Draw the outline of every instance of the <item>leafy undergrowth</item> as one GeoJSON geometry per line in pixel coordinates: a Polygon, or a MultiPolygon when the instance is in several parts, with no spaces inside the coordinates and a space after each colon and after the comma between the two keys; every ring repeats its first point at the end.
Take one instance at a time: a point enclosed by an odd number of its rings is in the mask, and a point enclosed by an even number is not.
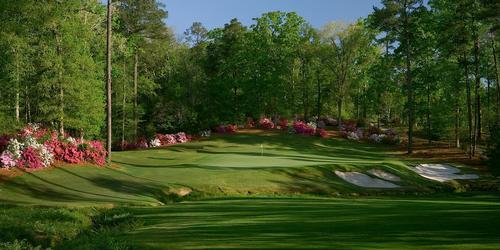
{"type": "Polygon", "coordinates": [[[136,219],[128,209],[124,208],[115,208],[111,209],[101,208],[63,208],[5,206],[0,208],[0,249],[4,250],[20,249],[18,250],[31,249],[108,249],[113,250],[130,249],[130,244],[125,240],[118,241],[112,238],[118,233],[130,230],[141,225],[140,221],[136,219]]]}

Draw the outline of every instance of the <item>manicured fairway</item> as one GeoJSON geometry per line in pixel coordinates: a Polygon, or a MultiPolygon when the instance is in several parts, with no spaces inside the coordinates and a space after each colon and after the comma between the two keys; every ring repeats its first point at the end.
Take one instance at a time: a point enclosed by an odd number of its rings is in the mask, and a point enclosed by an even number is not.
{"type": "Polygon", "coordinates": [[[465,198],[429,199],[301,199],[246,199],[188,202],[161,208],[142,208],[134,210],[146,225],[122,237],[134,243],[141,249],[334,249],[413,249],[417,248],[436,249],[500,249],[500,203],[497,196],[490,199],[465,198]]]}

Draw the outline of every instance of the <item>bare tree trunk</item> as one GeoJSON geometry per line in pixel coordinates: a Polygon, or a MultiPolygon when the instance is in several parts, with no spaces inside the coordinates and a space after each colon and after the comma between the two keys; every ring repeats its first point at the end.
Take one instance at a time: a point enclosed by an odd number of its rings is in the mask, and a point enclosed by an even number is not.
{"type": "Polygon", "coordinates": [[[321,112],[321,85],[320,81],[319,72],[317,72],[318,76],[316,77],[318,78],[317,81],[317,118],[316,122],[319,123],[321,112]]]}
{"type": "Polygon", "coordinates": [[[464,73],[466,86],[467,98],[467,107],[468,127],[468,150],[467,148],[469,158],[472,158],[472,150],[473,132],[472,115],[472,111],[471,90],[471,86],[468,78],[469,78],[468,64],[467,59],[466,51],[464,51],[464,73]]]}
{"type": "Polygon", "coordinates": [[[410,35],[407,9],[408,5],[407,0],[405,0],[403,5],[404,9],[403,13],[404,27],[405,37],[404,41],[405,45],[406,63],[406,83],[408,90],[408,146],[407,150],[409,155],[413,153],[413,139],[414,117],[414,102],[411,69],[411,64],[410,35]]]}
{"type": "Polygon", "coordinates": [[[431,93],[430,88],[430,84],[428,81],[427,88],[427,118],[427,128],[428,144],[430,145],[432,144],[431,131],[431,119],[430,121],[431,115],[431,97],[430,99],[431,93]]]}
{"type": "Polygon", "coordinates": [[[455,146],[456,148],[460,148],[460,135],[459,131],[460,121],[460,106],[458,100],[456,104],[455,119],[455,146]]]}
{"type": "MultiPolygon", "coordinates": [[[[60,111],[59,126],[60,134],[64,136],[65,131],[64,128],[64,84],[62,78],[63,78],[63,74],[62,69],[63,65],[60,65],[59,69],[58,70],[58,81],[60,86],[59,87],[60,111]]],[[[58,57],[62,57],[62,50],[61,39],[59,34],[56,30],[56,39],[57,53],[58,57]]]]}
{"type": "Polygon", "coordinates": [[[342,104],[343,102],[342,97],[339,97],[337,105],[338,107],[338,125],[340,131],[342,124],[342,104]]]}
{"type": "Polygon", "coordinates": [[[25,85],[25,92],[24,96],[25,102],[25,119],[27,123],[30,123],[31,121],[31,108],[29,96],[28,87],[29,86],[25,85]]]}
{"type": "Polygon", "coordinates": [[[496,104],[497,108],[496,109],[496,121],[499,122],[500,122],[500,85],[498,69],[497,62],[496,52],[495,41],[493,37],[491,40],[493,53],[494,67],[496,79],[496,87],[497,91],[496,104]]]}
{"type": "Polygon", "coordinates": [[[16,84],[15,89],[16,93],[15,98],[15,112],[16,122],[19,123],[20,121],[20,83],[19,64],[19,60],[18,51],[16,50],[14,50],[16,61],[16,84]]]}
{"type": "Polygon", "coordinates": [[[477,37],[474,42],[474,48],[475,78],[475,97],[476,97],[474,121],[474,129],[473,144],[472,155],[474,156],[477,150],[477,144],[480,139],[481,139],[481,101],[479,89],[480,89],[479,60],[479,38],[477,37]]]}
{"type": "Polygon", "coordinates": [[[107,74],[106,72],[107,106],[107,144],[108,160],[108,164],[111,165],[112,157],[111,153],[112,147],[112,0],[108,0],[107,9],[107,55],[106,66],[107,74]]]}
{"type": "Polygon", "coordinates": [[[133,111],[134,117],[134,139],[137,140],[138,132],[138,110],[137,112],[138,104],[138,100],[137,102],[138,96],[138,54],[137,50],[136,50],[134,58],[134,113],[133,111]]]}
{"type": "Polygon", "coordinates": [[[122,100],[122,130],[121,147],[122,151],[124,150],[125,142],[125,125],[126,117],[125,119],[126,109],[125,111],[126,107],[126,59],[124,55],[123,70],[123,72],[124,76],[122,88],[123,95],[122,100]]]}

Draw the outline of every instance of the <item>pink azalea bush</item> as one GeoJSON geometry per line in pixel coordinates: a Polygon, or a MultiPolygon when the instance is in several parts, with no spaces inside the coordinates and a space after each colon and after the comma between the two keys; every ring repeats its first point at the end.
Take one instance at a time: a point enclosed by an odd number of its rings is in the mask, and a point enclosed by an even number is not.
{"type": "Polygon", "coordinates": [[[17,163],[14,156],[11,152],[7,151],[4,151],[0,156],[0,165],[2,165],[7,168],[14,167],[15,167],[17,163]]]}
{"type": "Polygon", "coordinates": [[[183,132],[180,132],[176,134],[157,134],[154,138],[150,140],[149,147],[153,148],[168,145],[172,145],[176,144],[185,143],[191,141],[191,136],[190,136],[183,132]]]}
{"type": "Polygon", "coordinates": [[[237,126],[234,124],[222,125],[222,124],[218,126],[217,126],[215,130],[218,133],[224,134],[228,134],[235,133],[237,129],[237,126]]]}
{"type": "Polygon", "coordinates": [[[282,119],[284,118],[280,119],[280,121],[279,125],[282,130],[288,130],[288,120],[286,119],[282,119]]]}
{"type": "Polygon", "coordinates": [[[297,121],[293,123],[293,128],[296,134],[300,134],[309,135],[313,136],[315,133],[315,128],[309,125],[302,121],[297,121]]]}
{"type": "Polygon", "coordinates": [[[316,135],[323,138],[328,138],[329,136],[328,132],[325,129],[321,128],[322,129],[317,129],[316,131],[316,135]]]}
{"type": "Polygon", "coordinates": [[[42,128],[36,124],[29,124],[16,135],[12,138],[10,138],[6,146],[2,146],[3,150],[0,155],[0,166],[7,168],[16,167],[24,169],[41,169],[52,165],[55,161],[59,161],[74,164],[85,162],[101,165],[105,165],[107,153],[100,141],[84,141],[80,139],[75,139],[67,135],[61,137],[57,132],[42,128]]]}
{"type": "Polygon", "coordinates": [[[259,127],[263,129],[271,129],[275,128],[275,124],[268,118],[263,118],[261,119],[260,119],[259,123],[259,127]]]}

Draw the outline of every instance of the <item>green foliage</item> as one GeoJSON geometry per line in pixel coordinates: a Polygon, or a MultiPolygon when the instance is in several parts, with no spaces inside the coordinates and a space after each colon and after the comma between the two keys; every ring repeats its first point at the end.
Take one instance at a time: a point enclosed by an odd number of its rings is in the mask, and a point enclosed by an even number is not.
{"type": "Polygon", "coordinates": [[[496,125],[491,127],[490,132],[490,136],[488,146],[488,155],[490,159],[489,160],[488,164],[491,169],[491,171],[498,175],[500,172],[500,125],[496,125]]]}

